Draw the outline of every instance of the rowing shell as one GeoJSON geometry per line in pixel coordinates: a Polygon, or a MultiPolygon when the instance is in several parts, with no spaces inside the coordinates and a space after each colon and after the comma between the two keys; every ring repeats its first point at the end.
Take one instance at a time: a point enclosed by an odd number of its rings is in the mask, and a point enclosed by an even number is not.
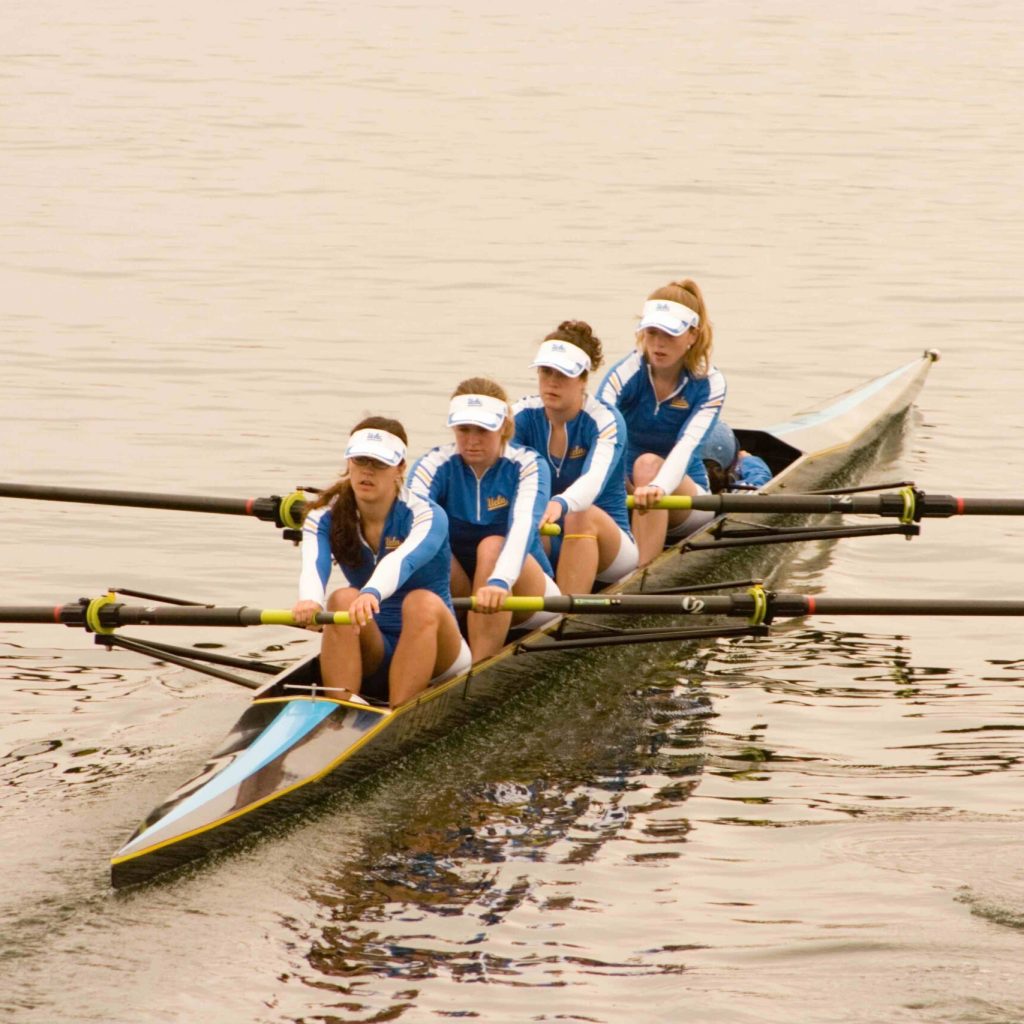
{"type": "MultiPolygon", "coordinates": [[[[536,681],[537,659],[521,655],[526,648],[546,640],[558,625],[557,620],[476,665],[467,674],[427,690],[415,700],[394,710],[325,698],[316,692],[321,681],[318,655],[299,663],[259,691],[205,768],[152,811],[111,861],[112,885],[119,887],[140,883],[224,847],[295,810],[302,803],[390,764],[399,754],[449,732],[536,681]]],[[[763,430],[736,430],[742,447],[767,460],[775,475],[763,491],[774,493],[815,489],[835,478],[907,412],[938,354],[929,353],[840,397],[822,409],[763,430]]],[[[722,556],[712,548],[700,550],[716,523],[712,523],[608,591],[623,592],[706,580],[710,565],[722,556]]]]}

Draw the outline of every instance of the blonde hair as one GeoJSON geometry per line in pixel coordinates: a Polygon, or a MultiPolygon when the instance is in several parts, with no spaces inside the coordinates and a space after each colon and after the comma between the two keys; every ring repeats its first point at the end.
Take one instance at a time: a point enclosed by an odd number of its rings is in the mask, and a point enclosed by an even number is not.
{"type": "MultiPolygon", "coordinates": [[[[713,326],[707,315],[704,299],[699,286],[689,278],[681,281],[675,281],[657,289],[648,296],[648,300],[663,299],[680,303],[698,314],[700,321],[696,329],[696,339],[684,355],[683,362],[688,373],[695,377],[706,377],[710,369],[713,335],[713,326]]],[[[643,352],[643,336],[638,332],[638,345],[643,352]]]]}
{"type": "Polygon", "coordinates": [[[506,418],[501,429],[501,440],[506,443],[511,439],[515,431],[515,426],[512,416],[507,393],[499,384],[488,378],[480,377],[472,377],[459,383],[451,397],[474,394],[481,395],[494,398],[505,403],[506,407],[506,418]]]}
{"type": "MultiPolygon", "coordinates": [[[[603,351],[600,339],[595,336],[590,325],[583,321],[574,320],[561,322],[556,329],[545,336],[544,341],[558,340],[567,342],[576,346],[586,353],[591,358],[591,369],[596,370],[601,364],[603,357],[603,351]]],[[[587,370],[581,376],[586,380],[587,370]]]]}

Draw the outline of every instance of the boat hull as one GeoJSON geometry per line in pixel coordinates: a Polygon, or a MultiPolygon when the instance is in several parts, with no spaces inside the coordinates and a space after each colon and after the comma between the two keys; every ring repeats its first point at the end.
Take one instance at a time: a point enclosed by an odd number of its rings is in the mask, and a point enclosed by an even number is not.
{"type": "MultiPolygon", "coordinates": [[[[314,688],[321,682],[318,656],[299,663],[263,688],[201,772],[156,807],[111,861],[112,883],[116,888],[143,882],[231,844],[334,789],[380,770],[406,751],[441,737],[536,683],[540,672],[547,678],[572,664],[572,653],[523,654],[523,645],[513,644],[473,668],[471,673],[429,690],[414,701],[392,711],[318,697],[314,688]]],[[[764,490],[774,493],[823,487],[873,445],[904,414],[916,396],[936,355],[932,352],[837,399],[824,408],[764,430],[738,430],[742,445],[767,459],[776,475],[764,490]]],[[[704,581],[722,560],[721,552],[694,549],[689,545],[706,537],[714,523],[679,547],[667,550],[647,568],[608,590],[626,592],[704,581]]],[[[538,639],[555,628],[554,623],[524,640],[538,639]]]]}

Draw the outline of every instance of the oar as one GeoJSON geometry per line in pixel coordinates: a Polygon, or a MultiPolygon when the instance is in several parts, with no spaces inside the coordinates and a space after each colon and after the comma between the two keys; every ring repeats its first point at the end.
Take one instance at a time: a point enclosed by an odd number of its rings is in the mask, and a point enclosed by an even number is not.
{"type": "MultiPolygon", "coordinates": [[[[689,595],[564,595],[549,597],[508,597],[502,605],[504,611],[615,615],[708,615],[749,618],[752,622],[768,622],[777,617],[786,618],[822,615],[894,616],[1024,616],[1024,600],[917,598],[847,598],[767,592],[756,586],[744,594],[699,596],[689,595]]],[[[98,634],[108,633],[119,626],[192,626],[245,627],[263,625],[298,626],[290,610],[246,607],[159,607],[123,604],[108,596],[57,606],[0,606],[0,623],[47,623],[86,628],[98,634]]],[[[349,625],[347,612],[320,612],[313,619],[321,625],[349,625]]],[[[456,608],[473,610],[475,597],[455,600],[456,608]]]]}
{"type": "MultiPolygon", "coordinates": [[[[950,495],[930,495],[912,488],[903,488],[899,492],[874,495],[771,494],[746,493],[690,496],[671,495],[661,498],[651,507],[663,510],[693,510],[717,513],[869,514],[899,518],[906,522],[918,521],[922,518],[946,518],[959,515],[1024,515],[1024,499],[1013,498],[961,497],[950,495]]],[[[627,507],[634,508],[633,496],[627,498],[627,507]]]]}
{"type": "MultiPolygon", "coordinates": [[[[307,502],[305,492],[299,489],[283,497],[273,496],[258,498],[223,498],[205,495],[186,495],[40,485],[30,485],[0,482],[0,497],[18,498],[76,503],[247,516],[274,523],[277,527],[292,531],[301,530],[303,517],[307,502]]],[[[538,531],[543,535],[556,536],[562,532],[558,524],[547,524],[538,531]]]]}
{"type": "Polygon", "coordinates": [[[0,497],[171,510],[245,516],[251,516],[287,529],[301,529],[302,516],[306,503],[306,494],[300,489],[284,497],[274,496],[259,498],[223,498],[205,495],[185,495],[43,485],[32,485],[0,482],[0,497]]]}
{"type": "MultiPolygon", "coordinates": [[[[803,595],[792,593],[774,593],[755,587],[743,594],[698,596],[690,595],[564,595],[548,597],[509,597],[503,602],[502,610],[516,612],[548,612],[561,614],[646,615],[712,615],[730,617],[749,617],[766,622],[775,617],[789,618],[815,615],[1016,616],[1024,615],[1024,600],[916,598],[851,598],[803,595]]],[[[457,609],[475,609],[476,598],[462,598],[454,601],[457,609]]]]}

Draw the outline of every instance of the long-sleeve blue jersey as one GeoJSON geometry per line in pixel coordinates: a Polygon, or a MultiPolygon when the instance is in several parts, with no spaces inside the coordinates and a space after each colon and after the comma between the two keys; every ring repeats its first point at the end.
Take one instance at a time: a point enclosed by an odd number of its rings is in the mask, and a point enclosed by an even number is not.
{"type": "Polygon", "coordinates": [[[495,535],[504,536],[505,542],[488,583],[511,589],[521,573],[527,555],[533,555],[545,573],[554,574],[540,539],[538,526],[550,496],[550,473],[547,465],[533,450],[513,444],[506,445],[500,458],[479,477],[458,453],[454,442],[430,450],[413,465],[408,478],[408,487],[440,505],[447,514],[452,547],[457,557],[465,550],[474,551],[483,538],[495,535]]]}
{"type": "Polygon", "coordinates": [[[701,444],[720,414],[726,396],[726,381],[720,371],[712,367],[705,378],[690,377],[684,369],[673,392],[661,401],[657,398],[648,363],[639,351],[635,350],[610,368],[598,391],[598,397],[607,404],[617,407],[625,421],[628,433],[627,472],[631,474],[636,458],[645,453],[654,453],[665,460],[650,485],[659,487],[667,494],[673,493],[686,475],[707,490],[708,480],[700,455],[701,444]]]}
{"type": "Polygon", "coordinates": [[[587,394],[582,411],[566,425],[567,447],[563,456],[556,458],[550,452],[551,427],[540,396],[525,397],[515,404],[512,410],[516,425],[515,442],[533,448],[547,463],[551,470],[552,498],[562,504],[566,512],[580,511],[594,505],[602,509],[628,534],[630,527],[626,503],[624,454],[626,438],[625,422],[617,410],[587,394]]]}
{"type": "Polygon", "coordinates": [[[437,594],[451,607],[450,581],[451,553],[448,537],[448,522],[444,510],[429,500],[403,487],[390,509],[376,552],[363,538],[360,564],[356,567],[340,565],[331,549],[330,536],[332,513],[330,506],[316,509],[306,517],[303,527],[300,600],[312,600],[326,607],[326,591],[333,564],[338,566],[345,584],[375,595],[381,603],[382,613],[398,611],[406,594],[415,589],[426,589],[437,594]]]}

